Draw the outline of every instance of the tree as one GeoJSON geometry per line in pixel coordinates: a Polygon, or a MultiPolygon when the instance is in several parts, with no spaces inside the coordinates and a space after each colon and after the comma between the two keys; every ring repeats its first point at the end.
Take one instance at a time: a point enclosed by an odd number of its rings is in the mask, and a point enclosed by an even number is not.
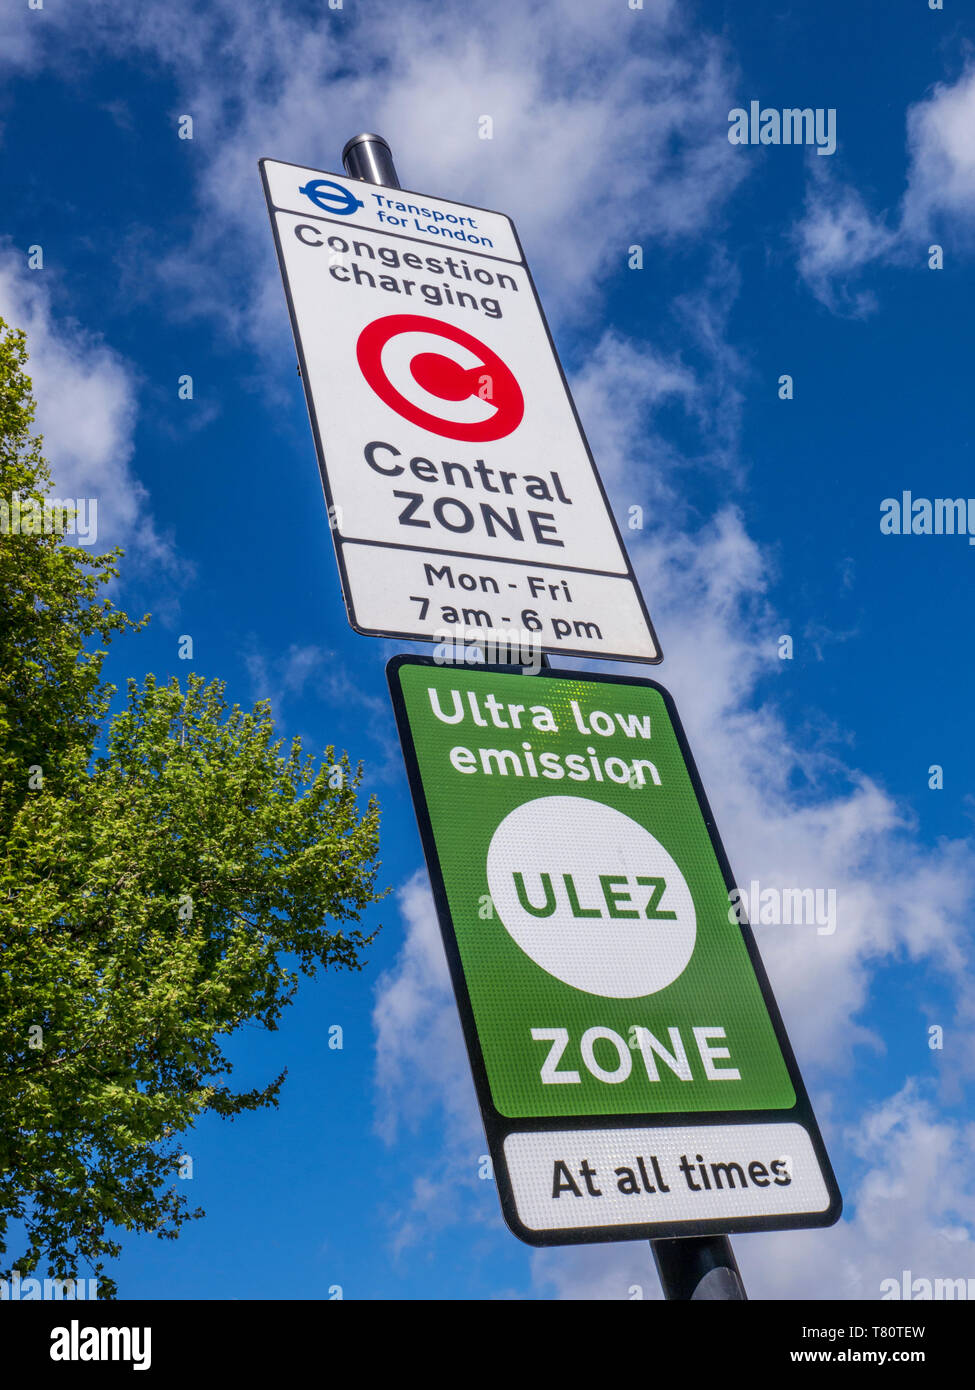
{"type": "MultiPolygon", "coordinates": [[[[45,1267],[53,1278],[83,1277],[82,1260],[99,1280],[101,1298],[117,1293],[102,1260],[120,1253],[122,1231],[150,1231],[170,1239],[194,1216],[175,1184],[183,1147],[176,1138],[207,1112],[227,1117],[276,1103],[285,1072],[257,1091],[234,1092],[223,1042],[245,1023],[274,1029],[304,975],[330,967],[359,971],[370,941],[356,926],[376,892],[379,809],[373,797],[361,811],[356,797],[363,770],[328,748],[319,767],[296,740],[283,749],[265,701],[248,711],[227,706],[223,682],[129,680],[127,705],[109,716],[114,688],[100,681],[106,643],[135,624],[99,591],[117,571],[118,552],[90,558],[56,533],[9,534],[0,539],[0,1179],[0,1254],[7,1251],[11,1222],[23,1237],[4,1279],[45,1267]]],[[[51,477],[31,428],[34,410],[24,337],[0,322],[0,520],[9,519],[12,495],[41,502],[51,477]]]]}

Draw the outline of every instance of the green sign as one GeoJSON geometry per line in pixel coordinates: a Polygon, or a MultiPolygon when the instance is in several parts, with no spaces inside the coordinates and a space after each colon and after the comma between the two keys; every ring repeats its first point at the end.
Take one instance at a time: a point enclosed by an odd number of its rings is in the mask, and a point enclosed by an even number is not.
{"type": "Polygon", "coordinates": [[[390,679],[447,950],[506,1214],[519,1235],[531,1240],[618,1238],[637,1225],[642,1233],[752,1229],[836,1220],[840,1200],[753,942],[730,893],[734,885],[672,703],[664,689],[651,681],[544,670],[536,675],[397,657],[390,665],[390,679]],[[721,1128],[722,1158],[709,1159],[691,1142],[662,1157],[686,1117],[721,1128]],[[585,1176],[593,1161],[572,1148],[592,1148],[600,1129],[618,1190],[609,1192],[585,1176]],[[620,1190],[616,1167],[633,1174],[638,1193],[620,1190]],[[759,1119],[774,1135],[752,1155],[759,1119]],[[636,1125],[642,1125],[640,1151],[623,1162],[636,1125]],[[787,1210],[801,1188],[816,1210],[787,1210]],[[680,1165],[705,1166],[692,1187],[680,1165]],[[558,1139],[552,1123],[565,1120],[567,1139],[558,1139]],[[723,1182],[711,1186],[711,1161],[723,1182]],[[640,1207],[621,1198],[641,1195],[640,1207]]]}

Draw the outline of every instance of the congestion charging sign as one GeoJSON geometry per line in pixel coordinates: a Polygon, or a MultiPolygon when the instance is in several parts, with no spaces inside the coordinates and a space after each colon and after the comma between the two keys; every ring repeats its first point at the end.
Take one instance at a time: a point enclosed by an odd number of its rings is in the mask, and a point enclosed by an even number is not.
{"type": "Polygon", "coordinates": [[[349,620],[355,630],[369,635],[461,643],[479,641],[570,655],[650,662],[661,660],[659,645],[572,403],[514,226],[501,214],[276,161],[261,160],[261,169],[316,445],[349,620]]]}
{"type": "Polygon", "coordinates": [[[543,669],[538,673],[443,666],[430,659],[400,656],[388,663],[391,690],[452,979],[506,1220],[516,1236],[534,1245],[753,1231],[833,1224],[841,1212],[840,1194],[734,883],[673,702],[663,687],[646,680],[543,669]]]}

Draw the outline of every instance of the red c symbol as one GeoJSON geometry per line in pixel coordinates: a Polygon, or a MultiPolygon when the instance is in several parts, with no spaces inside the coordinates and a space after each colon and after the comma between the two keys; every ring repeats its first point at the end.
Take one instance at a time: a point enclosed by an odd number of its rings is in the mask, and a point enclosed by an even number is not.
{"type": "Polygon", "coordinates": [[[365,379],[382,401],[408,421],[442,436],[467,442],[486,442],[501,439],[515,430],[523,418],[524,400],[516,378],[500,357],[474,336],[450,324],[420,315],[396,314],[374,320],[361,331],[357,343],[357,361],[365,379]],[[382,366],[382,351],[395,335],[410,332],[434,334],[465,347],[479,357],[481,364],[467,369],[451,358],[433,351],[417,353],[410,362],[410,373],[422,389],[446,401],[461,401],[480,394],[485,382],[489,383],[489,393],[485,398],[495,409],[488,419],[472,423],[455,421],[432,414],[411,402],[390,381],[382,366]]]}

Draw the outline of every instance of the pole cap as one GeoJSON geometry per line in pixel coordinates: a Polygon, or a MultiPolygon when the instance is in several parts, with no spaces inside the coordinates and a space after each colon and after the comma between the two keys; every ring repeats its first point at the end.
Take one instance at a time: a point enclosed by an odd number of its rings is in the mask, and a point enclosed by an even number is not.
{"type": "Polygon", "coordinates": [[[345,163],[347,155],[352,148],[358,144],[365,142],[382,144],[391,155],[391,148],[386,140],[380,135],[373,133],[361,133],[347,141],[342,152],[342,162],[345,163]]]}
{"type": "Polygon", "coordinates": [[[381,136],[370,133],[363,133],[352,138],[345,145],[342,158],[343,167],[348,176],[364,182],[396,188],[401,186],[388,142],[381,136]]]}

